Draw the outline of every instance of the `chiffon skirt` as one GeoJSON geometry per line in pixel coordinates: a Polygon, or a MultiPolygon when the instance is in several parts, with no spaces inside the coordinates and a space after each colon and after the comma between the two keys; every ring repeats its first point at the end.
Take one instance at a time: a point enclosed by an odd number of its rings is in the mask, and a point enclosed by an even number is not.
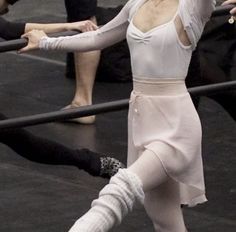
{"type": "Polygon", "coordinates": [[[201,124],[199,118],[183,80],[173,79],[164,81],[160,79],[156,81],[146,80],[134,80],[134,86],[131,94],[128,121],[128,166],[132,164],[147,149],[152,151],[160,160],[168,176],[178,183],[180,190],[181,204],[192,206],[206,201],[201,150],[201,145],[202,135],[201,124]]]}

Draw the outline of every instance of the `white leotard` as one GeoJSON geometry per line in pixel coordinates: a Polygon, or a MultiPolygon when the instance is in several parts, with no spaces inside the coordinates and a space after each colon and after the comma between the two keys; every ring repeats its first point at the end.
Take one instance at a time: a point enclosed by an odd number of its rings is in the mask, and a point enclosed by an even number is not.
{"type": "Polygon", "coordinates": [[[175,17],[169,22],[156,27],[145,33],[136,28],[132,22],[135,11],[148,0],[129,0],[118,15],[111,21],[99,29],[95,31],[79,34],[74,36],[66,37],[52,38],[44,37],[40,42],[40,49],[53,49],[86,52],[84,51],[98,50],[107,47],[127,38],[130,51],[133,77],[137,79],[148,78],[173,78],[184,79],[187,74],[192,52],[195,48],[204,28],[205,24],[208,20],[215,6],[215,0],[179,0],[179,4],[177,12],[175,16],[179,16],[183,24],[185,30],[191,43],[191,46],[184,46],[180,41],[176,30],[174,21],[175,17]]]}

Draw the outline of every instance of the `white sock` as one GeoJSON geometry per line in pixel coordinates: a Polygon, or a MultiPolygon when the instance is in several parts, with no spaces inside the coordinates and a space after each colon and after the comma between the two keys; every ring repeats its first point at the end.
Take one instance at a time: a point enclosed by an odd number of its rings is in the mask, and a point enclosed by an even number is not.
{"type": "Polygon", "coordinates": [[[108,185],[107,185],[101,190],[99,194],[99,198],[93,201],[91,209],[84,215],[79,219],[76,222],[72,227],[69,232],[105,232],[121,222],[123,217],[130,211],[131,211],[136,200],[137,200],[143,203],[144,199],[144,194],[141,181],[137,175],[126,169],[120,169],[117,174],[112,177],[108,185]]]}

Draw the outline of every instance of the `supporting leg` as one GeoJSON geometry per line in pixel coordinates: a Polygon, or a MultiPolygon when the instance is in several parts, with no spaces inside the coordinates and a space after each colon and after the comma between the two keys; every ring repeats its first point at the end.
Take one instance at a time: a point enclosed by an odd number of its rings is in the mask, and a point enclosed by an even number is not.
{"type": "Polygon", "coordinates": [[[148,215],[152,221],[156,232],[186,232],[182,211],[180,205],[179,184],[169,177],[164,169],[162,164],[157,155],[150,150],[146,150],[138,160],[134,164],[129,167],[129,170],[137,174],[142,181],[145,195],[144,205],[148,215]]]}
{"type": "Polygon", "coordinates": [[[155,189],[145,192],[145,198],[144,205],[147,213],[153,223],[155,231],[162,232],[185,232],[186,230],[184,223],[182,211],[180,206],[179,187],[178,183],[170,179],[168,181],[162,184],[155,189]]]}
{"type": "MultiPolygon", "coordinates": [[[[67,77],[76,79],[76,83],[75,94],[73,99],[70,105],[65,108],[72,108],[92,104],[92,94],[95,76],[100,57],[100,51],[93,51],[95,52],[81,53],[69,53],[69,56],[67,58],[67,68],[66,73],[67,77]]],[[[92,20],[96,25],[96,17],[95,19],[97,4],[97,0],[64,0],[67,14],[67,22],[73,22],[85,20],[92,20]]],[[[75,119],[68,121],[73,121],[78,123],[87,124],[92,124],[95,120],[95,116],[89,116],[75,119]]]]}
{"type": "MultiPolygon", "coordinates": [[[[73,108],[81,106],[90,105],[92,104],[92,96],[94,83],[96,75],[96,73],[100,58],[100,51],[92,51],[94,52],[78,53],[74,53],[74,59],[75,71],[76,83],[75,94],[71,104],[65,108],[73,108]]],[[[94,123],[95,119],[95,116],[90,116],[86,117],[78,118],[70,120],[71,121],[84,124],[90,124],[94,123]]],[[[96,18],[92,16],[91,20],[95,23],[96,23],[96,18]]]]}

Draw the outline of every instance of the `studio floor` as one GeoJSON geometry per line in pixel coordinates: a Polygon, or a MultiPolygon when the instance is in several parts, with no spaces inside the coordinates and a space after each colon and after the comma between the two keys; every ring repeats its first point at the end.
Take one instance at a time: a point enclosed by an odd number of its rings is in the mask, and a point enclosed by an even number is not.
{"type": "MultiPolygon", "coordinates": [[[[106,184],[107,180],[90,176],[86,173],[73,167],[44,165],[31,162],[19,156],[4,145],[0,144],[0,232],[65,232],[71,227],[75,220],[85,212],[102,187],[106,184]]],[[[203,96],[199,108],[199,114],[202,122],[203,132],[203,156],[208,202],[197,207],[184,209],[184,214],[189,232],[236,232],[236,160],[235,156],[236,146],[236,123],[217,103],[203,96]]],[[[11,118],[49,112],[58,110],[69,104],[72,99],[75,85],[74,80],[65,78],[65,53],[51,52],[47,53],[41,51],[20,55],[15,52],[0,53],[0,112],[4,113],[11,118]]],[[[71,123],[61,123],[57,122],[25,128],[36,134],[55,140],[73,148],[84,147],[116,157],[126,163],[127,137],[127,110],[97,115],[95,125],[82,125],[71,123]]],[[[36,1],[25,0],[17,3],[6,17],[10,20],[52,22],[63,22],[66,16],[62,0],[36,1]]],[[[96,82],[93,97],[94,103],[98,103],[128,98],[132,87],[130,83],[110,83],[96,82]]],[[[121,226],[117,227],[111,231],[128,232],[149,232],[153,231],[151,223],[142,207],[138,205],[125,219],[121,226]]],[[[116,6],[121,1],[110,1],[110,6],[116,6]]],[[[98,1],[102,7],[108,1],[98,1]]]]}

